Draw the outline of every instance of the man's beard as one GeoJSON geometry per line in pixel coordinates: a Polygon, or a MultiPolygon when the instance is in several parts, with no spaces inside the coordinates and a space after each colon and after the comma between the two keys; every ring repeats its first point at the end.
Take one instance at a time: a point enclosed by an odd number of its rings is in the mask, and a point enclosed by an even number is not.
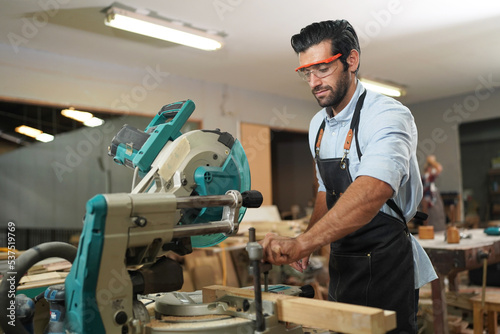
{"type": "Polygon", "coordinates": [[[330,86],[319,86],[312,90],[313,95],[315,96],[317,100],[319,105],[324,108],[326,107],[330,107],[336,110],[339,105],[342,101],[346,95],[348,90],[349,86],[347,71],[343,71],[339,81],[337,81],[335,89],[330,86]],[[322,89],[327,89],[332,93],[321,100],[314,95],[315,91],[324,90],[322,89]]]}

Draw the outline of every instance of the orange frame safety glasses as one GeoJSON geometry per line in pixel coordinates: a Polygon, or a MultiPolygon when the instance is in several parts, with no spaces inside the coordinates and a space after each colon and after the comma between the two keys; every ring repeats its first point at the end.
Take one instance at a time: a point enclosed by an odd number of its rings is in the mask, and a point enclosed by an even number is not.
{"type": "Polygon", "coordinates": [[[343,55],[340,53],[337,54],[329,58],[319,61],[303,65],[295,69],[295,73],[296,72],[304,68],[319,64],[324,64],[329,63],[343,55]]]}

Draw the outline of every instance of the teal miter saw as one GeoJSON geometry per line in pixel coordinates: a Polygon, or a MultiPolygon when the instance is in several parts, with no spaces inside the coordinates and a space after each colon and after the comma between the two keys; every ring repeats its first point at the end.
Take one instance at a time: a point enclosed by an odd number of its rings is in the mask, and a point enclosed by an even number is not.
{"type": "Polygon", "coordinates": [[[137,300],[137,295],[179,290],[183,285],[182,269],[178,263],[162,255],[170,250],[182,255],[190,253],[193,247],[202,247],[214,245],[235,234],[247,207],[259,207],[262,202],[261,193],[250,190],[250,172],[246,156],[240,143],[227,132],[196,130],[182,134],[180,130],[196,107],[190,99],[164,106],[143,132],[126,124],[114,138],[108,153],[118,163],[135,170],[132,193],[97,195],[87,203],[85,221],[77,254],[69,275],[66,280],[66,328],[69,332],[82,333],[141,333],[149,319],[148,313],[142,303],[137,300]]]}

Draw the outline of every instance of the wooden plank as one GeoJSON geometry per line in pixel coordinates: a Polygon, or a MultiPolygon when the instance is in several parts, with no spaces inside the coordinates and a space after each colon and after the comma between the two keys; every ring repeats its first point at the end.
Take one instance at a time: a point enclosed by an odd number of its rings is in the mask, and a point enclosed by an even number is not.
{"type": "Polygon", "coordinates": [[[20,280],[19,286],[20,285],[24,285],[30,283],[35,283],[37,282],[50,280],[55,279],[64,278],[69,274],[66,272],[47,272],[49,273],[45,273],[34,275],[29,275],[23,276],[20,280]]]}
{"type": "Polygon", "coordinates": [[[384,318],[385,330],[388,331],[392,330],[392,329],[396,328],[397,324],[397,320],[396,313],[395,311],[385,310],[384,311],[384,318]]]}
{"type": "MultiPolygon", "coordinates": [[[[298,297],[262,292],[262,299],[265,300],[275,302],[277,306],[277,315],[279,320],[285,322],[290,322],[310,327],[321,328],[346,333],[384,333],[396,327],[396,317],[395,312],[369,307],[298,297]]],[[[203,303],[213,302],[227,294],[254,299],[254,294],[252,290],[229,287],[217,286],[208,286],[203,289],[203,303]]]]}
{"type": "Polygon", "coordinates": [[[64,260],[58,260],[60,261],[45,263],[41,263],[41,262],[33,266],[29,269],[27,274],[30,275],[34,275],[49,272],[68,270],[69,271],[70,270],[72,265],[70,261],[64,260]]]}
{"type": "Polygon", "coordinates": [[[28,275],[22,277],[18,286],[18,291],[31,289],[64,283],[66,276],[70,273],[66,272],[52,272],[48,273],[33,275],[28,275]]]}
{"type": "Polygon", "coordinates": [[[474,334],[481,334],[483,333],[483,329],[484,323],[483,325],[484,315],[483,310],[479,307],[474,307],[473,314],[473,326],[474,334]]]}
{"type": "MultiPolygon", "coordinates": [[[[490,292],[486,294],[485,295],[485,309],[492,310],[499,312],[500,312],[500,294],[498,293],[490,292]]],[[[482,302],[482,297],[481,295],[477,295],[471,298],[470,297],[470,301],[474,303],[474,306],[480,306],[481,308],[482,302]]]]}

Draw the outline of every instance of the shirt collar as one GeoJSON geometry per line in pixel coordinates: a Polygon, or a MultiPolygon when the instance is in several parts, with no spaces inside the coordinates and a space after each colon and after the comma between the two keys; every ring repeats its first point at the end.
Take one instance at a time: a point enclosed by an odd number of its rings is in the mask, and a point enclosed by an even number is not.
{"type": "Polygon", "coordinates": [[[323,108],[323,112],[325,116],[326,123],[338,123],[348,121],[352,118],[359,97],[365,89],[357,78],[357,86],[355,91],[351,99],[346,107],[339,112],[336,116],[330,117],[326,111],[326,108],[323,108]]]}

